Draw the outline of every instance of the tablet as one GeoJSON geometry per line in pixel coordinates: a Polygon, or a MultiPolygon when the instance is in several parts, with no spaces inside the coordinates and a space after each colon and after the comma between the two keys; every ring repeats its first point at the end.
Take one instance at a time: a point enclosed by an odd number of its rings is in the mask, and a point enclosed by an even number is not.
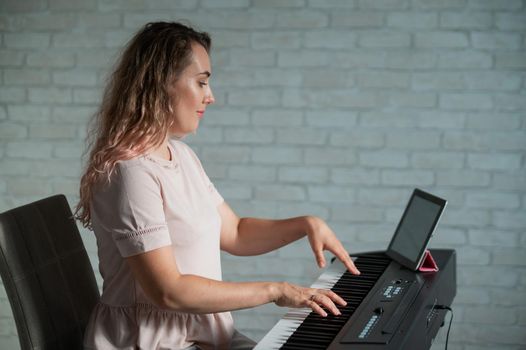
{"type": "Polygon", "coordinates": [[[430,239],[438,223],[447,202],[443,199],[426,192],[419,189],[415,189],[412,194],[386,252],[388,256],[402,265],[412,270],[417,270],[421,265],[430,239]]]}

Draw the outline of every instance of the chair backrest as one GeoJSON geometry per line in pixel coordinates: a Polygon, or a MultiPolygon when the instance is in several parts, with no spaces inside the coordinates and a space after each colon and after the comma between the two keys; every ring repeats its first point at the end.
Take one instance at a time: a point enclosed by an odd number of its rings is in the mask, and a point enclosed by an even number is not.
{"type": "Polygon", "coordinates": [[[91,312],[100,297],[94,273],[66,198],[62,195],[57,195],[4,212],[0,216],[0,272],[13,313],[22,350],[31,349],[82,349],[84,331],[91,312]]]}

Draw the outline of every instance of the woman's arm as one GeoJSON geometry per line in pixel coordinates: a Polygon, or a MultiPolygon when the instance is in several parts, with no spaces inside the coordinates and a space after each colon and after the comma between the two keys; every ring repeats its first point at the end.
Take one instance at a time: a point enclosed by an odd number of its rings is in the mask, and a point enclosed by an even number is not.
{"type": "Polygon", "coordinates": [[[148,297],[159,307],[187,313],[212,313],[228,311],[252,307],[275,301],[278,306],[299,307],[308,307],[326,317],[326,313],[321,306],[335,314],[340,314],[334,303],[345,305],[344,301],[332,291],[300,287],[283,282],[226,282],[214,280],[194,275],[180,274],[171,247],[167,246],[152,251],[126,258],[134,276],[138,281],[148,297]]]}
{"type": "Polygon", "coordinates": [[[221,249],[235,255],[246,256],[263,254],[282,247],[307,235],[319,267],[324,267],[326,263],[323,251],[330,250],[354,275],[359,273],[348,253],[332,231],[324,221],[314,216],[304,216],[279,220],[275,220],[252,218],[239,218],[224,201],[218,208],[222,220],[221,235],[221,249]]]}

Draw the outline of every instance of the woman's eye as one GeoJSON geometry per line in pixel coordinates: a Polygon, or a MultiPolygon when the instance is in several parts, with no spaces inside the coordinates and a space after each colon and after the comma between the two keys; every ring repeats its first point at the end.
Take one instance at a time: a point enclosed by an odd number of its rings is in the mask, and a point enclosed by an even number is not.
{"type": "Polygon", "coordinates": [[[201,81],[199,83],[200,86],[204,86],[208,85],[208,83],[201,81]]]}

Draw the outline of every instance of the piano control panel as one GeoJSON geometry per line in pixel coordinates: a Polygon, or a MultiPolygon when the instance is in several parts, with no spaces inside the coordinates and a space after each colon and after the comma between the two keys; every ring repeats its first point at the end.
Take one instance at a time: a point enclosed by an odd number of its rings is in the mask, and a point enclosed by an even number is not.
{"type": "Polygon", "coordinates": [[[384,281],[378,291],[369,302],[367,307],[362,311],[354,321],[355,327],[342,337],[341,343],[358,344],[388,344],[393,336],[396,332],[401,320],[403,319],[423,284],[413,275],[412,277],[400,278],[384,281]]]}

